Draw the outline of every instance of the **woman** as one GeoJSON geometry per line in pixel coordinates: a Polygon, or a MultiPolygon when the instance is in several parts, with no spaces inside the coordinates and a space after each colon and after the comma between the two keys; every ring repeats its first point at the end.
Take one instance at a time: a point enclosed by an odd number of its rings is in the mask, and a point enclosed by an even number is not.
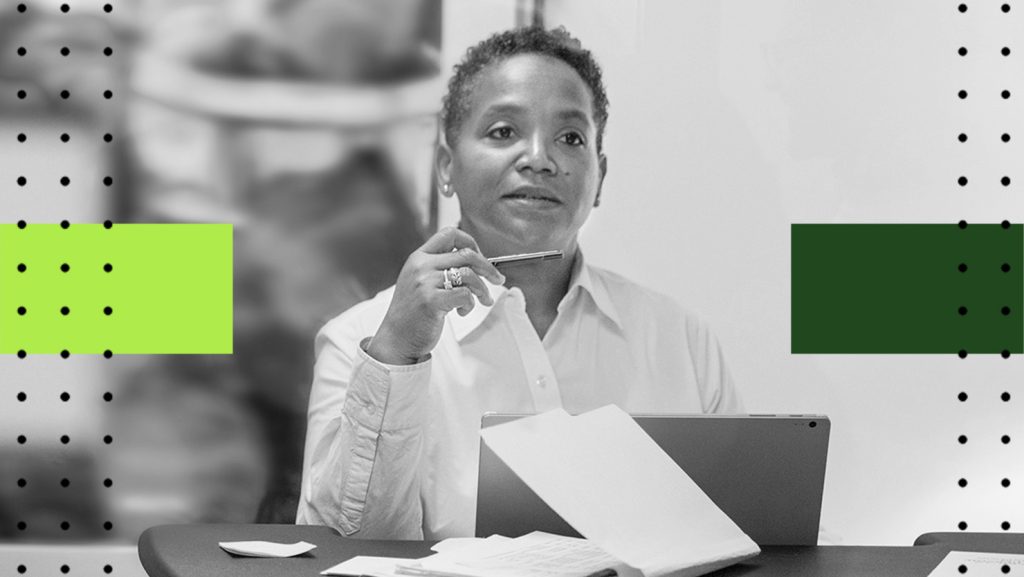
{"type": "Polygon", "coordinates": [[[525,28],[494,35],[470,50],[451,78],[442,116],[445,138],[437,152],[437,171],[444,194],[459,194],[461,225],[438,232],[408,258],[394,286],[327,323],[318,335],[316,373],[311,394],[299,522],[332,525],[350,536],[393,539],[442,538],[473,535],[480,417],[487,411],[529,413],[563,407],[572,414],[614,403],[631,412],[739,412],[740,405],[716,340],[701,322],[663,296],[586,263],[577,244],[578,231],[599,201],[607,163],[601,148],[608,103],[596,62],[565,30],[525,28]],[[485,258],[554,249],[564,250],[565,259],[497,270],[485,258]]]}

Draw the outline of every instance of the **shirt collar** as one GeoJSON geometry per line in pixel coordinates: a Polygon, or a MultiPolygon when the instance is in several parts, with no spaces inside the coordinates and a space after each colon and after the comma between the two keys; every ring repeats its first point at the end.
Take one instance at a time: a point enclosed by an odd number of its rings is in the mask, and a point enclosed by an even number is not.
{"type": "Polygon", "coordinates": [[[611,298],[606,285],[601,278],[595,278],[592,267],[585,262],[582,252],[579,252],[574,268],[572,281],[568,293],[559,306],[559,310],[573,297],[577,287],[590,295],[600,312],[615,324],[621,330],[622,326],[618,311],[611,298]]]}
{"type": "MultiPolygon", "coordinates": [[[[585,262],[582,252],[578,252],[573,268],[569,289],[558,306],[559,314],[578,299],[581,293],[588,293],[600,312],[621,329],[621,323],[619,314],[611,299],[606,286],[600,279],[596,279],[591,267],[585,262]]],[[[454,311],[448,315],[456,340],[460,342],[479,327],[491,313],[493,309],[499,306],[508,297],[510,290],[504,286],[492,284],[488,280],[482,279],[489,289],[495,304],[494,306],[486,306],[477,301],[473,310],[464,317],[454,311]]]]}

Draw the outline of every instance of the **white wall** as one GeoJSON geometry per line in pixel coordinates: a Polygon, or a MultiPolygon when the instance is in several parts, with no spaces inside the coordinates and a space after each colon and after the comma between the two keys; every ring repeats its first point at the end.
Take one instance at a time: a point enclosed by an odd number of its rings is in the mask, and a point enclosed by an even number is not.
{"type": "Polygon", "coordinates": [[[825,413],[833,419],[833,430],[822,523],[834,540],[846,544],[908,544],[923,531],[953,531],[964,520],[972,531],[1000,531],[1003,520],[1024,531],[1024,421],[1021,359],[972,356],[963,361],[951,355],[790,355],[790,224],[796,223],[1023,221],[1021,144],[1024,140],[1024,44],[1024,5],[1004,15],[998,2],[971,2],[963,15],[952,0],[733,0],[724,2],[663,0],[548,0],[548,26],[564,24],[596,53],[604,68],[611,105],[606,145],[610,168],[601,205],[585,229],[583,245],[596,262],[670,294],[716,326],[750,412],[825,413]],[[1004,173],[1016,181],[1009,189],[998,184],[1004,173]],[[961,173],[971,178],[967,189],[955,185],[961,173]],[[1015,395],[1008,404],[998,398],[1005,389],[1015,395]],[[1016,137],[1007,145],[999,141],[1004,131],[1016,137]],[[1004,44],[1015,51],[1007,58],[998,53],[1004,44]],[[962,87],[970,92],[965,102],[955,96],[962,87]],[[1005,88],[1015,95],[1006,102],[998,94],[1005,88]],[[965,145],[955,141],[959,132],[969,133],[965,145]],[[955,53],[962,44],[970,50],[966,58],[955,53]],[[967,403],[956,400],[960,390],[969,394],[967,403]],[[966,446],[956,442],[959,434],[969,435],[966,446]]]}

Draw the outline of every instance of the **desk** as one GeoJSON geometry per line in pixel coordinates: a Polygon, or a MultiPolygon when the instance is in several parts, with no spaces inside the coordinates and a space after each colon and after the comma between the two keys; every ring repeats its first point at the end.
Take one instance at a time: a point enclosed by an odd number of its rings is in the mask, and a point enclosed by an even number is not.
{"type": "MultiPolygon", "coordinates": [[[[343,538],[334,530],[326,527],[294,525],[172,525],[150,528],[139,539],[139,557],[149,577],[318,577],[320,571],[356,555],[370,555],[415,558],[430,555],[431,542],[405,541],[369,541],[343,538]],[[259,559],[234,557],[219,549],[218,541],[264,540],[283,542],[307,541],[319,546],[309,554],[290,559],[259,559]]],[[[934,534],[929,544],[910,547],[825,546],[817,547],[764,547],[758,557],[714,573],[715,577],[819,576],[840,577],[847,575],[898,576],[926,576],[954,546],[940,534],[934,534]]],[[[1022,536],[1001,535],[1008,540],[1003,546],[981,549],[997,552],[1023,552],[1022,536]]],[[[956,543],[958,549],[968,549],[966,541],[956,543]]]]}
{"type": "Polygon", "coordinates": [[[283,577],[300,576],[319,577],[320,572],[353,556],[362,555],[417,558],[429,555],[432,542],[410,541],[373,541],[342,538],[336,530],[327,527],[300,525],[213,524],[209,525],[172,525],[149,528],[139,537],[139,557],[149,577],[283,577]],[[303,540],[318,546],[313,551],[298,557],[279,559],[234,557],[220,549],[217,542],[259,540],[291,543],[303,540]]]}

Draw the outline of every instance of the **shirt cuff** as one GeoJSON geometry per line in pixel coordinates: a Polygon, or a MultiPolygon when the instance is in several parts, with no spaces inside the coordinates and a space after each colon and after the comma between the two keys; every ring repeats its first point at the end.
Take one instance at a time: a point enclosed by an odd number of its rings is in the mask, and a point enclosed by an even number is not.
{"type": "Polygon", "coordinates": [[[431,355],[414,365],[393,365],[382,363],[368,354],[365,349],[369,342],[370,337],[362,340],[357,347],[358,362],[345,402],[345,413],[361,425],[378,433],[385,430],[399,430],[420,425],[422,410],[427,396],[431,367],[431,355]]]}

